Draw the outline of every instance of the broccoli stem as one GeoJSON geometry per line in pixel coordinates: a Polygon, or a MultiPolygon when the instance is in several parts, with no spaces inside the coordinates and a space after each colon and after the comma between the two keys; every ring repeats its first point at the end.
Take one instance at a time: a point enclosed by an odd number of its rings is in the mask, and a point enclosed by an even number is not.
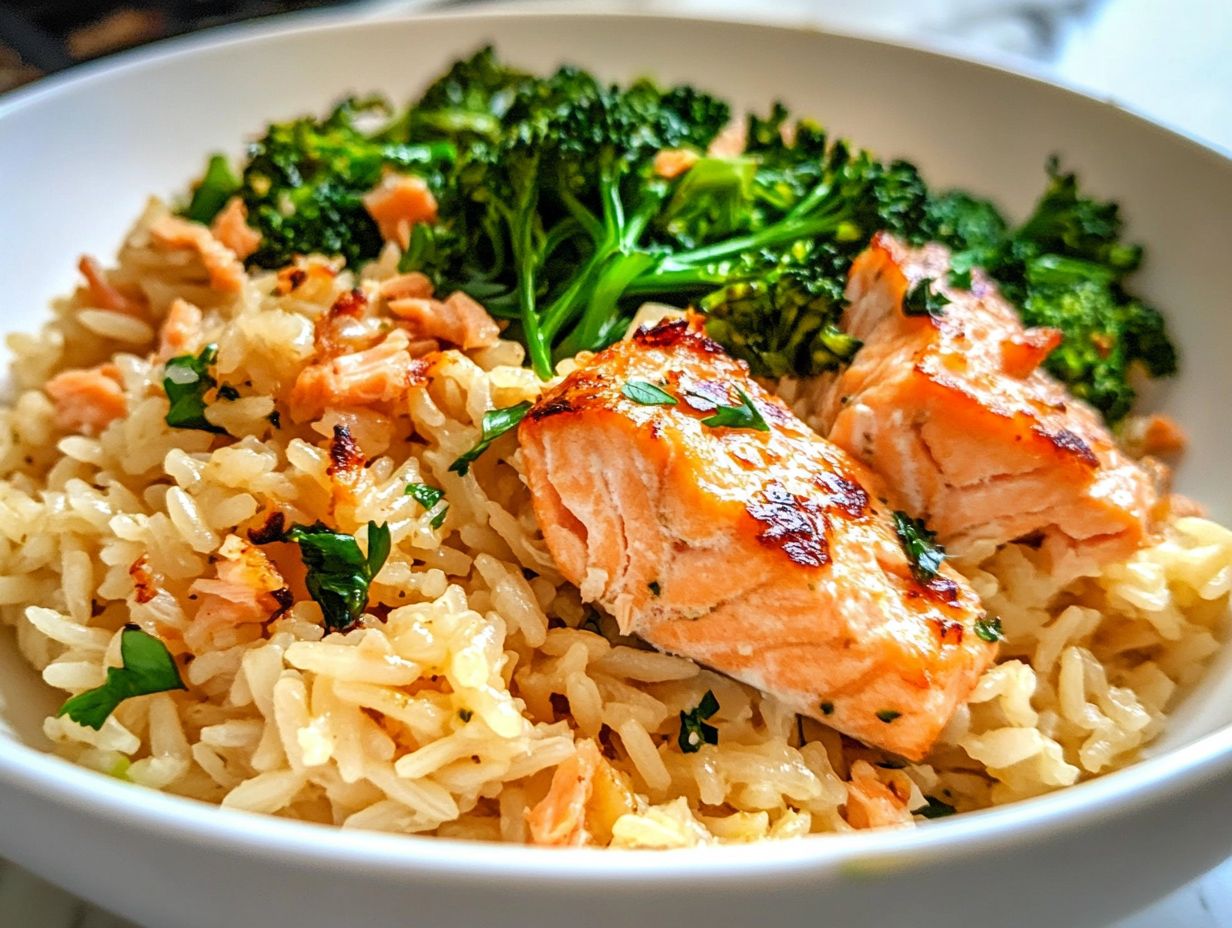
{"type": "Polygon", "coordinates": [[[552,376],[553,370],[550,350],[540,328],[540,322],[536,307],[536,277],[538,258],[534,245],[534,221],[537,203],[537,188],[532,186],[522,197],[512,224],[514,234],[513,245],[518,267],[517,293],[519,317],[527,344],[532,366],[540,378],[546,380],[552,376]]]}
{"type": "Polygon", "coordinates": [[[625,292],[630,282],[654,263],[655,257],[645,252],[634,252],[619,255],[609,262],[591,291],[586,308],[579,323],[563,341],[557,351],[558,356],[567,357],[583,350],[596,350],[604,346],[613,329],[619,325],[621,320],[615,311],[618,301],[625,292]]]}
{"type": "Polygon", "coordinates": [[[548,343],[555,343],[565,327],[582,315],[555,353],[560,358],[567,347],[576,345],[572,352],[600,347],[604,332],[610,330],[616,304],[631,280],[654,264],[654,259],[637,248],[647,227],[660,208],[670,188],[665,184],[651,184],[627,217],[620,189],[620,168],[606,160],[599,179],[603,211],[602,220],[597,219],[583,206],[563,190],[562,199],[573,217],[583,222],[589,219],[595,232],[595,249],[561,294],[549,305],[542,315],[541,330],[548,343]]]}

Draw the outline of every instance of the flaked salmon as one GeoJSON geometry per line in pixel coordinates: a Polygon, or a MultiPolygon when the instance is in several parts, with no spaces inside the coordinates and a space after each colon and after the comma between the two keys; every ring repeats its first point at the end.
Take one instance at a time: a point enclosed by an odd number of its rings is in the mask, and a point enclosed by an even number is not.
{"type": "Polygon", "coordinates": [[[944,565],[923,580],[907,555],[876,477],[836,446],[819,437],[749,377],[746,368],[683,319],[648,328],[594,356],[544,395],[519,426],[527,480],[548,547],[564,576],[613,613],[624,633],[635,633],[662,650],[690,657],[777,696],[790,707],[875,746],[913,758],[922,757],[996,652],[975,630],[984,612],[964,579],[944,565]]]}
{"type": "Polygon", "coordinates": [[[1131,553],[1146,535],[1157,492],[1149,473],[1120,451],[1098,414],[1039,367],[1061,338],[1056,330],[1024,328],[1016,312],[988,279],[975,270],[970,291],[951,286],[949,252],[937,244],[912,249],[883,233],[852,264],[843,328],[865,344],[841,373],[818,378],[798,396],[795,408],[820,432],[880,474],[913,512],[923,517],[946,545],[960,554],[1034,536],[1043,540],[1057,557],[1075,549],[1096,563],[1131,553]]]}

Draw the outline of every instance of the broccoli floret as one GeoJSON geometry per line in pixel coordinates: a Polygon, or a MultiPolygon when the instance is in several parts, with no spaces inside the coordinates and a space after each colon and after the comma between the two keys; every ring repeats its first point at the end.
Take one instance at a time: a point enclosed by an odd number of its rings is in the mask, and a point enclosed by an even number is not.
{"type": "Polygon", "coordinates": [[[233,185],[227,163],[215,155],[184,215],[207,223],[231,195],[239,194],[248,210],[248,223],[262,235],[258,250],[247,259],[250,266],[276,268],[291,262],[297,254],[319,253],[342,256],[353,266],[377,256],[383,243],[378,228],[363,206],[362,197],[377,185],[386,169],[423,175],[437,187],[441,182],[440,168],[454,158],[454,146],[446,141],[411,145],[387,131],[365,132],[358,124],[363,116],[381,117],[389,107],[381,100],[343,100],[324,120],[308,117],[270,125],[263,137],[249,145],[240,183],[233,185]]]}
{"type": "Polygon", "coordinates": [[[830,138],[818,124],[804,120],[788,127],[786,109],[777,104],[766,118],[751,117],[747,124],[745,153],[738,158],[702,158],[680,181],[662,225],[665,246],[673,249],[630,283],[629,292],[651,299],[670,300],[685,295],[699,295],[698,306],[707,313],[706,331],[735,355],[748,361],[754,373],[769,376],[816,374],[850,360],[860,343],[839,331],[847,272],[854,257],[880,228],[907,234],[923,223],[928,192],[915,167],[904,161],[885,163],[830,138]]]}
{"type": "Polygon", "coordinates": [[[1129,413],[1136,395],[1130,381],[1132,369],[1140,363],[1153,376],[1168,376],[1177,370],[1177,356],[1160,313],[1124,291],[1123,280],[1141,264],[1142,249],[1121,240],[1123,224],[1116,204],[1083,196],[1074,173],[1063,173],[1053,159],[1048,164],[1049,183],[1026,223],[1011,229],[994,205],[959,191],[931,198],[919,237],[940,241],[954,249],[953,268],[960,273],[978,265],[996,279],[1027,325],[1052,327],[1061,331],[1064,340],[1045,362],[1047,369],[1066,384],[1073,393],[1099,409],[1110,424],[1129,413]]]}
{"type": "Polygon", "coordinates": [[[1106,269],[1118,281],[1141,264],[1142,246],[1121,242],[1122,226],[1118,203],[1097,200],[1081,195],[1075,173],[1062,173],[1056,158],[1051,158],[1047,166],[1049,184],[1030,217],[1014,234],[1015,243],[1020,249],[1037,254],[1052,254],[1081,259],[1106,269]]]}
{"type": "Polygon", "coordinates": [[[569,66],[543,78],[510,67],[487,47],[456,63],[399,116],[369,131],[361,123],[389,115],[381,101],[346,101],[325,118],[276,123],[251,147],[239,179],[221,156],[213,158],[184,213],[206,223],[237,193],[263,240],[248,264],[274,268],[307,251],[338,255],[353,265],[378,255],[382,238],[361,200],[391,170],[424,176],[439,202],[437,222],[415,224],[399,267],[426,272],[440,289],[462,289],[510,324],[504,333],[525,343],[533,369],[547,378],[556,359],[614,341],[639,301],[692,302],[706,314],[708,333],[764,376],[813,375],[848,361],[860,345],[839,329],[849,264],[879,229],[916,241],[940,240],[953,250],[952,283],[967,286],[973,267],[985,268],[1029,324],[1056,326],[1066,340],[1046,363],[1051,371],[1115,422],[1133,404],[1130,370],[1139,364],[1156,377],[1175,371],[1176,354],[1159,313],[1126,292],[1124,280],[1141,262],[1141,248],[1124,243],[1118,207],[1083,195],[1075,178],[1050,161],[1048,186],[1030,218],[1015,229],[991,203],[959,191],[934,196],[908,161],[885,162],[830,136],[812,120],[792,121],[783,104],[747,120],[741,155],[707,153],[731,116],[727,103],[687,86],[664,88],[646,79],[617,87],[569,66]],[[693,153],[686,171],[666,178],[655,171],[656,155],[670,148],[693,153]]]}
{"type": "Polygon", "coordinates": [[[521,87],[533,79],[526,73],[509,67],[497,59],[492,46],[481,49],[469,58],[456,61],[446,73],[429,86],[400,122],[407,137],[418,139],[440,138],[458,142],[480,139],[494,142],[501,134],[502,120],[521,87]]]}
{"type": "Polygon", "coordinates": [[[1046,285],[1029,288],[1021,310],[1024,321],[1030,325],[1055,327],[1063,332],[1062,343],[1049,357],[1046,363],[1050,371],[1069,386],[1071,392],[1100,409],[1111,422],[1123,417],[1130,410],[1134,394],[1126,380],[1127,352],[1123,339],[1109,337],[1109,330],[1120,324],[1120,309],[1108,288],[1094,281],[1080,281],[1068,286],[1046,285]]]}
{"type": "Polygon", "coordinates": [[[918,235],[921,241],[936,241],[946,245],[956,252],[978,252],[993,256],[1004,243],[1009,231],[1006,221],[994,204],[962,191],[950,191],[929,198],[925,208],[925,218],[918,235]]]}
{"type": "MultiPolygon", "coordinates": [[[[686,87],[663,89],[646,80],[624,88],[606,86],[584,71],[567,67],[544,79],[519,79],[502,102],[501,131],[496,142],[480,140],[466,148],[452,179],[457,200],[443,217],[453,235],[469,243],[466,261],[437,272],[484,301],[491,312],[516,320],[513,332],[526,342],[533,366],[543,376],[550,374],[553,357],[603,345],[617,335],[623,317],[617,306],[630,280],[654,262],[642,244],[647,227],[668,196],[672,185],[652,172],[653,157],[660,149],[680,147],[703,149],[728,120],[727,105],[686,87]]],[[[430,90],[428,100],[415,105],[417,111],[443,95],[430,90]]]]}
{"type": "Polygon", "coordinates": [[[752,256],[730,271],[731,282],[699,299],[699,308],[708,315],[706,326],[708,334],[749,363],[753,373],[760,376],[813,375],[850,360],[862,343],[837,327],[843,304],[843,283],[850,257],[830,243],[799,242],[782,256],[771,253],[752,256]]]}

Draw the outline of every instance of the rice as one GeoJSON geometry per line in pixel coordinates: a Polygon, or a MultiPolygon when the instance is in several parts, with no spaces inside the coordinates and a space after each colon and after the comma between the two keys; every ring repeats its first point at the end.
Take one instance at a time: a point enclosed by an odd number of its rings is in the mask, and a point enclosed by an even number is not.
{"type": "MultiPolygon", "coordinates": [[[[66,717],[48,717],[43,729],[59,754],[115,777],[229,807],[355,828],[515,842],[529,841],[527,817],[584,737],[600,744],[616,785],[600,798],[596,841],[615,847],[668,848],[849,831],[848,804],[869,774],[908,796],[911,809],[932,800],[964,811],[1037,795],[1131,764],[1166,725],[1168,708],[1220,645],[1232,586],[1232,532],[1202,518],[1178,518],[1129,560],[1057,580],[1038,550],[1016,543],[961,567],[1009,638],[926,762],[906,766],[792,714],[772,698],[678,657],[653,652],[592,613],[557,573],[535,524],[514,438],[501,437],[465,477],[448,468],[477,438],[484,411],[536,398],[541,388],[515,343],[441,355],[427,383],[412,385],[404,401],[353,409],[328,409],[313,422],[292,421],[286,397],[314,353],[314,326],[339,296],[358,286],[377,304],[379,280],[394,273],[397,255],[388,253],[358,276],[322,259],[304,259],[311,282],[288,293],[276,273],[247,274],[237,292],[214,291],[190,251],[161,248],[147,230],[166,210],[155,202],[130,234],[111,279],[144,299],[144,318],[92,306],[86,289],[54,304],[55,317],[40,336],[13,335],[15,397],[0,413],[0,614],[24,656],[49,686],[72,694],[96,687],[119,662],[119,632],[130,622],[160,638],[180,659],[186,689],[125,700],[97,732],[66,717]],[[296,523],[324,522],[369,544],[367,523],[388,524],[393,550],[370,586],[368,611],[353,632],[325,635],[320,607],[303,595],[274,617],[205,624],[206,606],[228,616],[219,565],[236,556],[273,511],[296,523]],[[167,426],[157,334],[177,298],[202,310],[201,341],[218,344],[217,376],[242,395],[209,405],[207,420],[236,438],[167,426]],[[59,371],[114,363],[128,410],[95,436],[63,428],[42,385],[59,371]],[[694,708],[709,689],[720,702],[718,744],[693,754],[678,748],[679,714],[694,708]],[[346,487],[336,479],[328,447],[336,426],[345,426],[367,461],[346,487]],[[445,506],[425,510],[405,489],[412,482],[442,488],[445,506]]],[[[290,571],[287,551],[274,553],[278,567],[290,571]]]]}

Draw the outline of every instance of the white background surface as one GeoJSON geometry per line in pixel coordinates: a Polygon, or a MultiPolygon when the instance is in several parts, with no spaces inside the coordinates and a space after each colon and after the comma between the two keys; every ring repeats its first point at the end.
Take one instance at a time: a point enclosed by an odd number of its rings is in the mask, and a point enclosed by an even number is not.
{"type": "MultiPolygon", "coordinates": [[[[964,45],[981,57],[1005,52],[1045,64],[1061,80],[1070,82],[1232,152],[1232,0],[862,0],[773,0],[631,0],[630,8],[710,12],[784,22],[803,22],[844,30],[964,45]]],[[[129,928],[129,924],[94,909],[21,870],[0,863],[0,928],[129,928]]],[[[1116,928],[1232,928],[1232,865],[1231,861],[1147,910],[1119,924],[1116,928]]],[[[358,7],[364,15],[379,16],[428,5],[421,0],[369,0],[358,7]]],[[[586,0],[555,0],[575,7],[586,0]]],[[[1101,928],[1097,926],[1046,926],[1050,928],[1101,928]]],[[[1228,827],[1226,822],[1214,821],[1211,827],[1228,827]]]]}

